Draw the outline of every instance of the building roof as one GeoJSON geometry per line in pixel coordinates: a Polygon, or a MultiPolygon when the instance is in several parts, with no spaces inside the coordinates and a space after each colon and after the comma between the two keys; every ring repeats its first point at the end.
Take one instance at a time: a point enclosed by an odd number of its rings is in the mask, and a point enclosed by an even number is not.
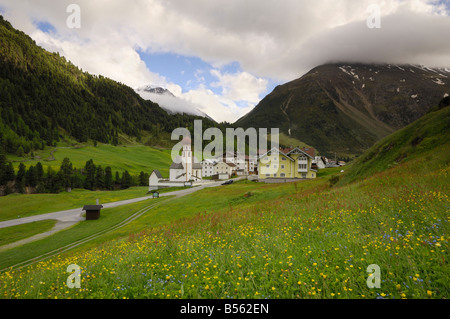
{"type": "Polygon", "coordinates": [[[288,158],[292,161],[294,160],[288,155],[281,150],[277,148],[273,147],[275,148],[273,148],[260,156],[260,158],[261,158],[269,154],[270,152],[272,155],[272,152],[277,152],[279,154],[283,155],[288,158]]]}
{"type": "Polygon", "coordinates": [[[184,169],[184,167],[182,163],[178,163],[172,162],[172,163],[169,169],[184,169]]]}
{"type": "Polygon", "coordinates": [[[194,163],[192,167],[194,169],[202,169],[202,165],[199,163],[194,163]]]}
{"type": "Polygon", "coordinates": [[[99,210],[104,207],[101,205],[84,205],[83,209],[81,209],[86,211],[90,210],[88,211],[95,210],[99,210]]]}
{"type": "Polygon", "coordinates": [[[290,153],[291,153],[297,150],[309,157],[313,159],[314,159],[315,155],[315,149],[313,148],[301,148],[297,147],[293,148],[279,148],[279,149],[275,147],[260,156],[260,158],[264,157],[270,153],[276,152],[279,154],[283,155],[292,160],[294,160],[290,157],[290,153]]]}
{"type": "Polygon", "coordinates": [[[237,166],[233,163],[227,162],[219,162],[214,165],[215,166],[221,163],[224,163],[231,167],[235,167],[237,166]]]}
{"type": "Polygon", "coordinates": [[[286,154],[288,155],[293,152],[297,150],[303,153],[309,157],[314,159],[315,151],[315,150],[311,148],[302,148],[296,147],[292,149],[287,153],[286,154]],[[314,154],[314,155],[310,155],[313,154],[314,154]]]}
{"type": "Polygon", "coordinates": [[[153,170],[152,173],[152,174],[155,173],[155,175],[159,178],[163,178],[160,172],[158,171],[160,170],[155,169],[157,170],[153,170]]]}

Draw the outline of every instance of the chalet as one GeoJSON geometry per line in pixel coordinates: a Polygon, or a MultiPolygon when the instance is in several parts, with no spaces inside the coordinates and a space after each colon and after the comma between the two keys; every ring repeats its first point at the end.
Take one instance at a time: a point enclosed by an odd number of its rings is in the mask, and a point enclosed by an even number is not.
{"type": "Polygon", "coordinates": [[[315,156],[315,150],[311,148],[300,148],[296,147],[291,149],[282,149],[274,148],[261,155],[258,160],[258,178],[261,179],[273,178],[296,179],[303,179],[316,178],[317,174],[317,169],[312,168],[312,163],[315,156]]]}

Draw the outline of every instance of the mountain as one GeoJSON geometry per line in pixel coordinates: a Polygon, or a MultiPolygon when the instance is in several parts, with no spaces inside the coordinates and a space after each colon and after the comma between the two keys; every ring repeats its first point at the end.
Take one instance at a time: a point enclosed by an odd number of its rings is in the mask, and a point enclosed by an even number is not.
{"type": "Polygon", "coordinates": [[[167,89],[156,86],[147,85],[142,87],[137,88],[136,91],[143,99],[152,101],[159,104],[160,106],[170,114],[186,114],[204,117],[213,120],[213,119],[206,114],[198,109],[196,105],[186,100],[181,99],[177,97],[173,94],[167,89]]]}
{"type": "MultiPolygon", "coordinates": [[[[96,76],[82,71],[57,53],[51,53],[36,45],[35,41],[24,33],[15,29],[0,14],[0,150],[21,155],[36,149],[43,149],[45,145],[52,146],[66,135],[81,142],[92,140],[117,145],[119,141],[119,136],[127,136],[141,140],[144,135],[150,144],[154,145],[162,140],[170,140],[170,134],[176,127],[192,127],[194,119],[200,117],[183,114],[170,115],[157,104],[143,99],[130,87],[102,76],[96,76]]],[[[206,127],[215,125],[215,122],[207,120],[202,124],[206,127]]]]}
{"type": "Polygon", "coordinates": [[[236,122],[235,126],[247,128],[252,127],[279,127],[281,132],[316,148],[321,154],[334,156],[334,152],[342,156],[355,155],[360,154],[382,138],[423,116],[429,108],[435,106],[446,94],[450,94],[450,69],[435,69],[413,65],[381,65],[347,64],[328,64],[317,67],[298,79],[277,87],[268,95],[250,112],[236,122]]]}

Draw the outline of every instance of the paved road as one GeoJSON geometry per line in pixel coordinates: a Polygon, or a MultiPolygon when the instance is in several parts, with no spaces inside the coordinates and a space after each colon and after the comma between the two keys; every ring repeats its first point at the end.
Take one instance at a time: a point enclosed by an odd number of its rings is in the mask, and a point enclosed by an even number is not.
{"type": "MultiPolygon", "coordinates": [[[[22,218],[0,222],[0,228],[8,227],[32,222],[52,219],[64,224],[68,227],[77,222],[85,220],[82,216],[83,212],[81,208],[67,210],[31,216],[22,218]]],[[[213,182],[203,185],[176,191],[160,194],[160,197],[167,196],[173,196],[180,197],[208,187],[215,187],[221,185],[223,181],[213,182]]],[[[152,195],[143,197],[107,203],[100,203],[105,208],[111,208],[138,202],[152,198],[152,195]]],[[[234,178],[235,182],[237,180],[244,179],[245,177],[234,178]]]]}

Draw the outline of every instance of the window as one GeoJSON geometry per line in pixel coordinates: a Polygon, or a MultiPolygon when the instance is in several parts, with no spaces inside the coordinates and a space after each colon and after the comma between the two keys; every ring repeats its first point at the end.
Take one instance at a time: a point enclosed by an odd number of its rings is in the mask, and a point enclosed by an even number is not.
{"type": "Polygon", "coordinates": [[[284,161],[286,161],[286,158],[284,157],[280,158],[284,161]]]}
{"type": "Polygon", "coordinates": [[[269,168],[271,166],[267,164],[266,167],[267,168],[269,168]]]}
{"type": "Polygon", "coordinates": [[[266,177],[270,177],[270,174],[265,174],[266,177]]]}
{"type": "Polygon", "coordinates": [[[285,167],[286,166],[282,164],[281,167],[281,169],[284,169],[285,167]]]}
{"type": "Polygon", "coordinates": [[[277,157],[275,155],[274,157],[274,161],[277,161],[277,157]]]}
{"type": "Polygon", "coordinates": [[[275,163],[274,165],[274,169],[277,169],[277,165],[275,163]]]}
{"type": "Polygon", "coordinates": [[[306,178],[306,173],[302,173],[302,178],[306,178]]]}
{"type": "Polygon", "coordinates": [[[281,173],[280,176],[281,177],[285,177],[285,173],[281,173]]]}
{"type": "Polygon", "coordinates": [[[275,172],[274,177],[277,177],[277,174],[275,172]]]}
{"type": "Polygon", "coordinates": [[[298,167],[298,169],[307,169],[307,165],[305,164],[300,164],[299,162],[298,167]]]}

